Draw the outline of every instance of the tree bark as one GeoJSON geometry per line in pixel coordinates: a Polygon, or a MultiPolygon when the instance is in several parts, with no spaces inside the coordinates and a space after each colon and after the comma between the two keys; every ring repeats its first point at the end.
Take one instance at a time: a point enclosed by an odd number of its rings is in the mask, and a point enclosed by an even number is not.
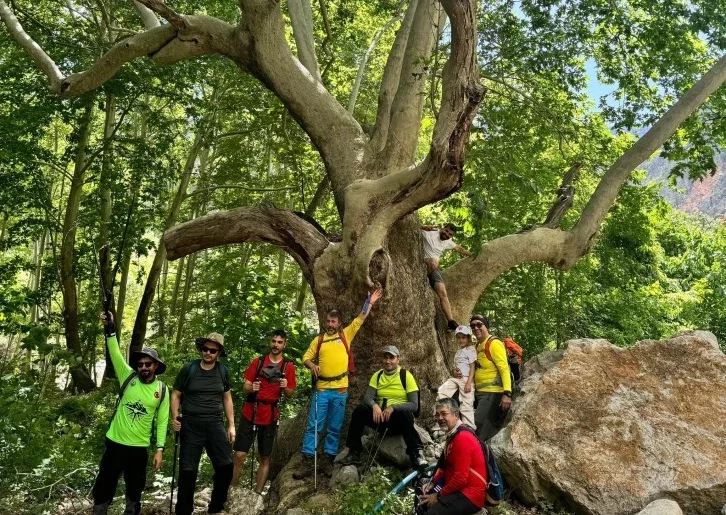
{"type": "Polygon", "coordinates": [[[86,102],[77,128],[78,137],[73,174],[64,218],[60,259],[60,276],[63,301],[63,312],[66,346],[72,354],[72,360],[69,369],[73,382],[73,387],[84,392],[92,391],[96,386],[84,365],[83,354],[80,341],[78,321],[78,301],[74,271],[75,253],[75,243],[78,214],[81,201],[86,165],[86,152],[91,130],[94,97],[90,96],[86,102]]]}

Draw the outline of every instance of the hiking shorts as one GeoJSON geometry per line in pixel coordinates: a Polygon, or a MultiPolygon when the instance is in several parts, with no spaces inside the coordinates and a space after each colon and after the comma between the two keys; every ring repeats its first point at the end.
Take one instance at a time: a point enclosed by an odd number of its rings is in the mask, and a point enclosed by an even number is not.
{"type": "MultiPolygon", "coordinates": [[[[271,455],[277,430],[277,424],[273,423],[268,425],[256,425],[258,455],[266,457],[271,455]]],[[[237,452],[248,453],[254,441],[254,433],[253,424],[242,415],[233,448],[237,452]]]]}
{"type": "Polygon", "coordinates": [[[434,288],[435,283],[439,282],[443,283],[444,281],[443,277],[440,271],[436,270],[428,274],[428,278],[430,286],[434,288]]]}

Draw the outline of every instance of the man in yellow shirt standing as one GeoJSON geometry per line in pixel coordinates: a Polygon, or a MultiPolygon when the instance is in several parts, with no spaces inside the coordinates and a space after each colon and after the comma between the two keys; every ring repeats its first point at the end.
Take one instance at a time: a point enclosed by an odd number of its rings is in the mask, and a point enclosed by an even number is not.
{"type": "Polygon", "coordinates": [[[489,321],[485,316],[474,314],[470,320],[470,326],[477,339],[477,368],[475,374],[475,415],[476,431],[480,441],[484,442],[496,434],[503,426],[506,415],[511,406],[511,399],[512,385],[506,350],[504,343],[489,333],[489,321]]]}
{"type": "Polygon", "coordinates": [[[317,451],[316,446],[319,437],[327,421],[327,431],[323,451],[326,455],[321,464],[322,473],[329,477],[332,475],[333,461],[338,453],[340,433],[346,411],[349,366],[352,356],[351,346],[353,339],[374,305],[382,295],[381,289],[377,289],[368,296],[359,315],[341,332],[341,314],[337,309],[327,313],[325,331],[313,340],[303,357],[304,365],[312,371],[314,389],[307,429],[304,436],[301,465],[293,474],[294,479],[303,479],[314,474],[314,458],[317,451]]]}

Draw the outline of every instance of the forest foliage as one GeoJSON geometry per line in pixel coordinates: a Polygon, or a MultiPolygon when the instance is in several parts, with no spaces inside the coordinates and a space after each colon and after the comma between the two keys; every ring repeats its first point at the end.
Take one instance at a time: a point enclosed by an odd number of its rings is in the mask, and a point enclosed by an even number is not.
{"type": "MultiPolygon", "coordinates": [[[[101,385],[104,351],[98,313],[101,308],[99,275],[116,270],[115,306],[122,344],[127,346],[163,229],[214,211],[266,202],[314,216],[330,234],[342,230],[321,159],[305,134],[275,96],[228,61],[215,56],[162,68],[142,59],[126,66],[101,88],[76,99],[61,101],[50,93],[43,78],[5,30],[0,30],[0,383],[0,510],[35,504],[51,511],[57,500],[87,493],[92,484],[116,390],[113,380],[82,396],[69,378],[68,367],[81,366],[101,385]],[[72,273],[77,297],[78,349],[66,345],[62,274],[72,273]],[[80,185],[77,217],[67,224],[73,184],[80,185]],[[180,200],[178,214],[169,220],[174,197],[180,200]],[[67,247],[70,226],[75,236],[67,247]]],[[[608,165],[726,50],[726,9],[720,0],[576,1],[500,1],[481,3],[479,38],[481,75],[488,92],[476,118],[468,148],[464,184],[458,193],[417,213],[423,223],[454,222],[463,228],[456,241],[472,250],[497,237],[529,229],[544,220],[564,173],[574,161],[583,163],[573,207],[562,226],[571,225],[608,165]],[[588,68],[614,92],[600,100],[588,97],[588,68]]],[[[660,339],[686,329],[710,330],[726,345],[726,227],[722,221],[675,211],[657,196],[658,187],[637,172],[622,191],[591,252],[566,272],[536,262],[503,273],[487,289],[475,309],[491,317],[495,333],[514,336],[530,357],[577,337],[604,338],[623,347],[642,339],[660,339]]],[[[225,334],[237,392],[242,368],[266,348],[270,331],[281,326],[291,334],[286,353],[298,360],[317,328],[317,315],[304,277],[291,257],[269,245],[249,243],[204,251],[160,266],[146,329],[146,343],[156,347],[170,367],[164,380],[171,382],[182,364],[194,355],[193,339],[214,330],[225,334]]],[[[369,55],[353,112],[362,125],[374,123],[379,84],[396,28],[404,3],[390,1],[322,0],[314,21],[324,84],[345,107],[364,55],[379,30],[380,39],[369,55]]],[[[11,5],[24,27],[69,71],[86,70],[103,51],[142,28],[132,2],[105,0],[71,2],[18,0],[11,5]]],[[[677,163],[672,173],[697,179],[715,171],[714,155],[726,147],[726,93],[722,87],[665,145],[660,155],[677,163]]],[[[417,159],[425,154],[440,101],[440,71],[446,58],[448,39],[445,29],[428,66],[432,69],[417,159]]],[[[180,11],[211,14],[233,22],[240,16],[235,2],[185,1],[174,3],[180,11]]],[[[160,485],[170,479],[169,449],[164,470],[153,479],[160,485]]],[[[291,416],[305,401],[305,381],[298,399],[286,408],[291,416]]]]}

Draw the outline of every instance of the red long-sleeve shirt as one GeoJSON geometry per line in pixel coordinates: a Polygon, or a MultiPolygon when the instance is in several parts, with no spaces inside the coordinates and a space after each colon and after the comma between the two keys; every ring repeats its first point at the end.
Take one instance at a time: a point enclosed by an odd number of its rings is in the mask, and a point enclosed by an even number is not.
{"type": "Polygon", "coordinates": [[[437,470],[433,478],[433,483],[442,478],[445,484],[438,495],[442,497],[460,491],[474,504],[478,507],[483,507],[485,503],[487,474],[484,456],[478,438],[468,430],[460,429],[445,448],[442,463],[442,467],[437,470]],[[471,469],[477,472],[481,478],[474,474],[471,469]]]}

